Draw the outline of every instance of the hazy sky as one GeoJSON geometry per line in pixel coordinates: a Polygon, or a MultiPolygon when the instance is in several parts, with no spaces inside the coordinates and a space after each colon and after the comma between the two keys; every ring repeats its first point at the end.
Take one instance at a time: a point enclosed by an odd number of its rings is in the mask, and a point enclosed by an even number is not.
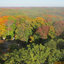
{"type": "Polygon", "coordinates": [[[47,6],[53,7],[51,6],[56,7],[64,7],[64,0],[0,0],[0,7],[41,7],[39,6],[43,7],[41,6],[46,7],[44,6],[49,7],[47,6]]]}

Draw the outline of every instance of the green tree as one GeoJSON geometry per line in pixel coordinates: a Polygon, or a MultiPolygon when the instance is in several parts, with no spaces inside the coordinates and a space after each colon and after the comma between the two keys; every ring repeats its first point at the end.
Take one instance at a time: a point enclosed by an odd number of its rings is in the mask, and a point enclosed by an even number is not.
{"type": "Polygon", "coordinates": [[[15,33],[13,33],[16,28],[16,24],[15,26],[16,20],[14,16],[10,16],[9,15],[8,20],[5,24],[7,28],[6,27],[7,32],[6,35],[10,35],[13,39],[14,34],[15,33]]]}
{"type": "MultiPolygon", "coordinates": [[[[32,35],[32,29],[33,29],[29,21],[30,21],[29,19],[28,20],[22,17],[22,18],[20,18],[20,20],[17,21],[16,23],[17,29],[16,29],[16,39],[20,39],[20,40],[25,41],[27,42],[29,38],[30,35],[32,35]]],[[[18,19],[19,19],[19,18],[18,19]]]]}
{"type": "Polygon", "coordinates": [[[57,42],[57,49],[62,50],[60,49],[64,49],[64,40],[62,39],[58,39],[57,42]]]}
{"type": "Polygon", "coordinates": [[[48,34],[51,38],[55,38],[56,34],[55,35],[55,30],[53,26],[50,26],[50,29],[48,34]]]}
{"type": "Polygon", "coordinates": [[[45,43],[45,46],[51,48],[52,49],[56,49],[56,43],[57,45],[56,40],[55,42],[52,38],[50,41],[45,43]]]}
{"type": "Polygon", "coordinates": [[[60,60],[62,57],[62,55],[60,51],[55,49],[51,49],[50,52],[49,56],[48,57],[48,64],[51,64],[57,61],[61,61],[60,60]]]}

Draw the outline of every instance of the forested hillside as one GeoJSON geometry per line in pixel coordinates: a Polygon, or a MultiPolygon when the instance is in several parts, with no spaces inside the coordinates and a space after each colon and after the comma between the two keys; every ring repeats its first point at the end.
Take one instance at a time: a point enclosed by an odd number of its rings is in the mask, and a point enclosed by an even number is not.
{"type": "Polygon", "coordinates": [[[52,64],[52,63],[64,61],[64,8],[0,8],[0,63],[3,64],[43,64],[41,63],[46,64],[52,64]]]}

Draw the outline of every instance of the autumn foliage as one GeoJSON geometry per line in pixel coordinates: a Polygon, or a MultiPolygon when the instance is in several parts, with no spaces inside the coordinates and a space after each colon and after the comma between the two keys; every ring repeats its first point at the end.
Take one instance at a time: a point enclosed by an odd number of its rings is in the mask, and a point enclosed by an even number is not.
{"type": "MultiPolygon", "coordinates": [[[[6,37],[7,35],[11,35],[12,38],[15,36],[16,39],[20,39],[24,41],[28,41],[29,37],[30,36],[37,33],[41,36],[42,39],[47,39],[48,36],[52,37],[50,38],[55,38],[57,36],[61,35],[64,31],[64,21],[60,21],[54,22],[50,21],[52,22],[48,21],[47,20],[47,19],[42,18],[44,17],[29,18],[28,16],[4,16],[0,17],[0,38],[1,36],[6,37]]],[[[50,16],[48,17],[52,17],[54,16],[50,16]]]]}
{"type": "Polygon", "coordinates": [[[64,8],[57,8],[57,9],[53,7],[54,8],[28,8],[28,6],[25,10],[25,8],[0,8],[0,63],[3,64],[52,64],[56,63],[54,64],[61,62],[59,61],[64,61],[64,8]]]}

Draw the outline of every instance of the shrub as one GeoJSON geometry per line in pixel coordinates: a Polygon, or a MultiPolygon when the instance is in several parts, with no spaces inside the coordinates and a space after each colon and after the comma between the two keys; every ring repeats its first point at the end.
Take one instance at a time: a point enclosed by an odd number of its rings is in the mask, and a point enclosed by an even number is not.
{"type": "Polygon", "coordinates": [[[32,43],[31,45],[27,45],[27,49],[23,48],[18,50],[14,50],[13,52],[4,54],[2,57],[2,58],[5,62],[3,63],[8,64],[39,64],[47,62],[49,64],[51,64],[53,62],[58,61],[61,56],[61,55],[60,51],[55,49],[51,49],[42,45],[43,44],[37,45],[39,44],[36,45],[32,43]]]}
{"type": "Polygon", "coordinates": [[[58,39],[57,42],[57,49],[62,50],[60,49],[64,49],[64,40],[62,39],[58,39]]]}
{"type": "Polygon", "coordinates": [[[45,46],[51,48],[52,49],[56,49],[56,43],[52,38],[49,42],[45,43],[45,46]]]}

